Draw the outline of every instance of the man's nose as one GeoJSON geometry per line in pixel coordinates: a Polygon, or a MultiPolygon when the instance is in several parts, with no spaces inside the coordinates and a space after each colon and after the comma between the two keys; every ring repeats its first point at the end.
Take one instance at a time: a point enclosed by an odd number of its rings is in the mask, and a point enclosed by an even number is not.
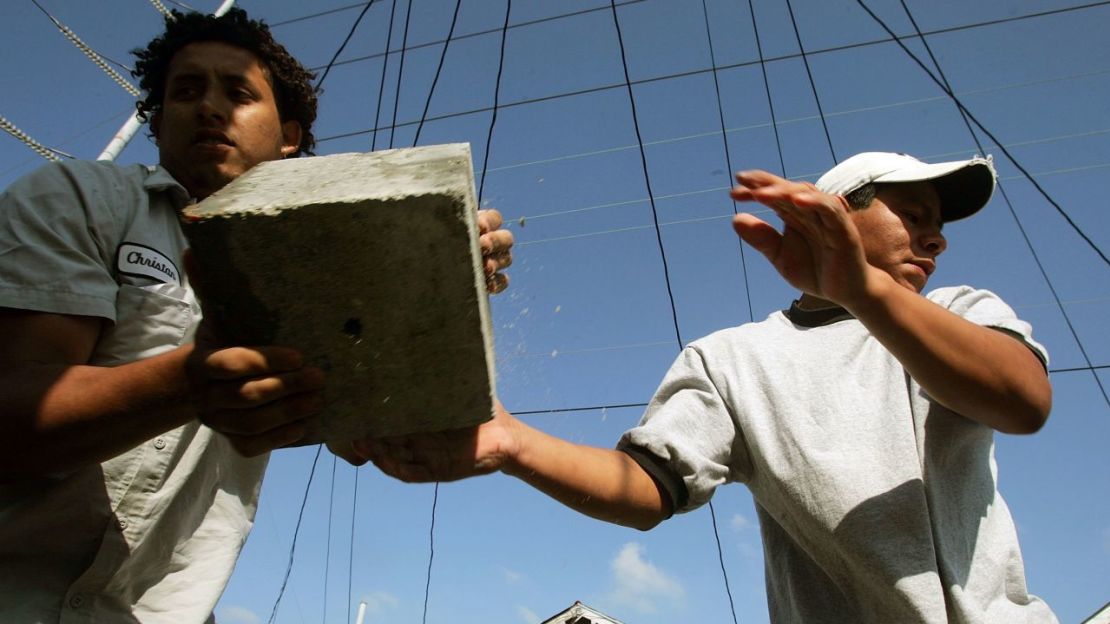
{"type": "Polygon", "coordinates": [[[947,241],[939,229],[933,229],[923,233],[920,237],[920,244],[923,250],[928,254],[933,257],[939,256],[947,247],[947,241]]]}
{"type": "Polygon", "coordinates": [[[199,117],[203,118],[224,119],[226,116],[226,98],[216,89],[207,89],[198,104],[197,113],[199,117]]]}

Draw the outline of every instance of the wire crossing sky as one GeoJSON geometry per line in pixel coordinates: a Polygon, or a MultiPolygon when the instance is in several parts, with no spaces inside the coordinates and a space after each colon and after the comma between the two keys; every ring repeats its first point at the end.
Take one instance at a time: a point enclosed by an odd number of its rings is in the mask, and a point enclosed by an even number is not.
{"type": "MultiPolygon", "coordinates": [[[[518,241],[509,291],[493,299],[500,397],[508,409],[557,436],[605,447],[636,421],[673,357],[676,344],[783,309],[794,295],[757,253],[739,262],[728,189],[734,169],[761,168],[811,182],[840,156],[871,149],[903,151],[933,162],[993,152],[1004,188],[983,213],[945,229],[950,242],[930,286],[970,284],[997,292],[1034,326],[1034,336],[1049,348],[1056,406],[1047,427],[1034,437],[996,436],[1001,490],[1017,521],[1031,591],[1049,601],[1063,621],[1080,621],[1105,604],[1110,558],[1110,500],[1099,491],[1110,469],[1103,442],[1110,434],[1110,410],[1101,387],[1110,379],[1110,272],[1099,252],[1110,247],[1110,222],[1104,217],[1110,133],[1104,114],[1110,107],[1110,3],[1020,0],[980,3],[910,0],[635,0],[611,3],[606,1],[515,2],[505,28],[506,3],[438,0],[297,3],[290,0],[245,0],[238,5],[274,25],[275,35],[320,76],[319,154],[365,151],[384,145],[377,132],[389,130],[391,146],[469,141],[487,204],[501,210],[518,241]]],[[[752,500],[742,485],[721,488],[709,509],[677,517],[642,534],[578,516],[505,476],[433,487],[390,482],[372,468],[337,471],[306,486],[315,448],[281,450],[272,456],[254,532],[216,615],[220,622],[349,622],[360,600],[367,601],[367,621],[538,622],[578,600],[628,622],[767,621],[759,534],[752,500]],[[299,521],[298,541],[280,609],[274,609],[299,521]],[[429,569],[429,513],[435,503],[434,561],[429,569]]],[[[86,59],[29,0],[0,6],[8,84],[0,114],[48,148],[92,159],[134,107],[133,99],[86,59]]],[[[96,52],[120,60],[159,31],[160,15],[150,0],[38,1],[96,52]]],[[[4,185],[45,162],[20,141],[0,139],[0,176],[4,185]]],[[[121,156],[120,163],[156,162],[154,146],[140,135],[121,156]]],[[[189,1],[197,10],[212,11],[217,3],[189,1]]]]}

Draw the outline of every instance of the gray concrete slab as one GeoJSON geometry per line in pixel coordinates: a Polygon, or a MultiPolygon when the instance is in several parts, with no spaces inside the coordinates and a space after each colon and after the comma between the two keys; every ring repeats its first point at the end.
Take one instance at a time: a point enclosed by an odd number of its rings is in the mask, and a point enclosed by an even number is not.
{"type": "Polygon", "coordinates": [[[261,164],[202,202],[184,210],[183,227],[197,261],[206,313],[213,317],[229,344],[280,344],[300,349],[308,362],[328,370],[325,414],[311,421],[307,442],[450,429],[489,419],[494,393],[494,366],[490,312],[477,239],[476,202],[469,145],[455,144],[285,160],[261,164]]]}

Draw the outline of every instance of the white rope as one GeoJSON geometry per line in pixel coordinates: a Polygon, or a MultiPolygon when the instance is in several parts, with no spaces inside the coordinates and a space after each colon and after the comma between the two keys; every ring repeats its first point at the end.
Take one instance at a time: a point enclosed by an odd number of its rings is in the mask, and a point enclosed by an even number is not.
{"type": "Polygon", "coordinates": [[[86,44],[70,29],[59,21],[42,7],[36,0],[32,0],[37,7],[49,18],[62,33],[68,39],[111,78],[135,98],[140,97],[140,90],[134,86],[110,66],[101,55],[86,44]]]}
{"type": "Polygon", "coordinates": [[[52,151],[33,139],[1,115],[0,117],[0,128],[25,144],[44,158],[51,161],[57,161],[61,159],[52,151]]]}
{"type": "Polygon", "coordinates": [[[172,17],[170,10],[159,0],[149,0],[156,10],[157,10],[163,15],[168,18],[172,17]]]}

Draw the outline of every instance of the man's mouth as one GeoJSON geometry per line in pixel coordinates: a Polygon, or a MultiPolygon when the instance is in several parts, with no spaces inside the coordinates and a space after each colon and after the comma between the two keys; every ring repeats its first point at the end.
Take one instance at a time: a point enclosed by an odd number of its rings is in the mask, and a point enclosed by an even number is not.
{"type": "Polygon", "coordinates": [[[926,259],[918,259],[910,261],[911,264],[921,269],[928,278],[935,270],[936,265],[934,261],[926,259]]]}
{"type": "Polygon", "coordinates": [[[213,146],[221,146],[219,145],[233,146],[234,144],[224,133],[214,130],[199,130],[194,135],[193,143],[196,145],[213,146]]]}

